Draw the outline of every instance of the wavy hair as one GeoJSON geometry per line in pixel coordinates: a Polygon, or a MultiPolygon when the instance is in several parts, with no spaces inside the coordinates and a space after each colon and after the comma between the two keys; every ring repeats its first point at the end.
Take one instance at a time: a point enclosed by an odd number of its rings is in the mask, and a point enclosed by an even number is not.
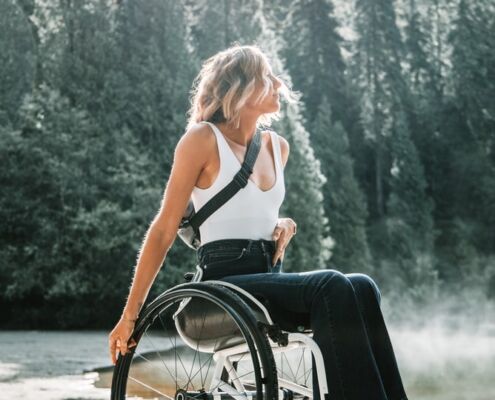
{"type": "MultiPolygon", "coordinates": [[[[197,122],[203,121],[232,123],[237,129],[240,124],[240,111],[254,91],[257,83],[262,83],[263,89],[255,102],[261,102],[270,92],[273,82],[269,75],[272,71],[268,58],[257,45],[241,45],[234,43],[231,47],[219,52],[205,60],[199,73],[194,80],[190,97],[191,106],[187,113],[189,116],[186,131],[197,122]]],[[[299,99],[298,92],[293,92],[289,85],[281,75],[276,75],[281,83],[279,90],[280,94],[290,103],[296,103],[299,99]]],[[[267,113],[260,116],[257,123],[266,126],[271,126],[272,120],[280,120],[280,111],[267,113]]]]}

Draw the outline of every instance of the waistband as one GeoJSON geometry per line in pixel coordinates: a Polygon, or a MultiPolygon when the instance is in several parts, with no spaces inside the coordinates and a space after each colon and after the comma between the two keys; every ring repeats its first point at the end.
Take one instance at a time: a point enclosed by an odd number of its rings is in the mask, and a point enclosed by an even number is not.
{"type": "Polygon", "coordinates": [[[211,251],[217,251],[233,249],[241,249],[245,248],[249,252],[256,252],[272,254],[276,248],[276,241],[272,240],[260,239],[222,239],[209,242],[201,246],[197,249],[198,255],[200,257],[207,253],[211,251]]]}

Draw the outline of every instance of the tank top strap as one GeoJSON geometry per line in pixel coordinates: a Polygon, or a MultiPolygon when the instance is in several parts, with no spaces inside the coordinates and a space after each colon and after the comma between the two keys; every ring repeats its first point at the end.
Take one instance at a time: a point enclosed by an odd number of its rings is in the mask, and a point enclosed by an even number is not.
{"type": "Polygon", "coordinates": [[[220,160],[220,169],[222,173],[225,168],[233,170],[231,171],[237,172],[238,168],[237,165],[239,162],[236,158],[228,144],[225,138],[218,128],[212,123],[208,121],[201,121],[209,125],[213,131],[216,137],[217,147],[219,152],[220,160]]]}
{"type": "Polygon", "coordinates": [[[212,123],[208,121],[201,121],[201,123],[204,123],[210,126],[214,133],[217,139],[217,143],[219,148],[224,146],[223,136],[216,126],[212,123]]]}

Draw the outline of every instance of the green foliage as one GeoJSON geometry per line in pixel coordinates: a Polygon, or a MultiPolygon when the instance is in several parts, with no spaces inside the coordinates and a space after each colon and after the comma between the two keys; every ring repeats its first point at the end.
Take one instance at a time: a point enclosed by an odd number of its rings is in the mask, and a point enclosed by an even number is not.
{"type": "Polygon", "coordinates": [[[472,3],[464,0],[460,0],[458,4],[457,17],[454,21],[454,26],[449,37],[453,49],[452,60],[452,72],[453,84],[456,95],[454,98],[459,112],[463,115],[469,133],[481,144],[485,152],[495,165],[495,107],[493,99],[493,94],[495,90],[495,83],[493,78],[495,70],[495,55],[493,51],[495,40],[493,33],[495,25],[493,18],[494,7],[490,1],[483,1],[472,3]]]}
{"type": "MultiPolygon", "coordinates": [[[[420,163],[415,146],[410,139],[408,130],[403,117],[398,116],[396,120],[395,134],[391,144],[392,165],[390,183],[390,194],[387,205],[387,215],[400,220],[410,227],[409,237],[417,243],[417,249],[409,253],[402,253],[401,256],[413,255],[419,252],[431,252],[433,241],[433,222],[431,216],[433,208],[433,201],[425,194],[426,184],[423,169],[420,163]]],[[[388,239],[393,240],[393,235],[388,239]]]]}
{"type": "Polygon", "coordinates": [[[316,156],[321,162],[321,169],[326,179],[323,188],[325,214],[330,223],[330,231],[335,242],[331,262],[334,268],[347,273],[357,271],[371,273],[373,269],[371,257],[367,242],[366,231],[367,208],[366,201],[354,176],[352,160],[349,153],[349,141],[345,130],[340,122],[334,124],[331,117],[330,106],[325,97],[319,107],[311,135],[312,143],[316,156]]]}
{"type": "MultiPolygon", "coordinates": [[[[282,105],[281,119],[272,128],[290,142],[291,152],[285,172],[286,197],[280,214],[298,222],[298,233],[286,251],[286,271],[300,271],[332,267],[347,272],[372,272],[395,319],[410,314],[395,306],[400,299],[407,309],[431,309],[450,292],[469,306],[495,298],[495,198],[494,81],[494,8],[490,1],[357,0],[354,15],[346,15],[344,3],[327,0],[308,2],[224,2],[213,8],[208,1],[180,2],[171,0],[127,1],[88,0],[65,2],[6,1],[0,2],[0,183],[3,192],[0,198],[0,282],[1,326],[44,328],[110,327],[122,310],[143,236],[159,206],[170,171],[174,147],[184,131],[192,81],[202,61],[233,42],[258,43],[267,52],[276,72],[288,77],[302,96],[300,105],[282,105]]],[[[183,273],[194,269],[195,255],[177,239],[152,287],[149,298],[183,281],[183,273]]]]}
{"type": "Polygon", "coordinates": [[[33,44],[30,38],[29,26],[23,22],[23,15],[17,6],[12,1],[5,1],[0,4],[0,120],[0,126],[5,126],[10,121],[15,121],[18,107],[20,106],[24,93],[29,91],[33,73],[33,44]]]}
{"type": "Polygon", "coordinates": [[[308,124],[315,120],[318,109],[325,97],[333,111],[333,119],[342,121],[347,128],[351,123],[349,110],[350,102],[345,83],[346,66],[342,54],[343,40],[339,32],[341,23],[335,16],[335,9],[333,1],[325,0],[309,2],[298,0],[291,2],[290,7],[285,6],[284,18],[280,33],[289,45],[284,46],[281,51],[281,55],[286,61],[286,66],[294,84],[301,92],[305,107],[303,111],[303,115],[308,124]]]}
{"type": "Polygon", "coordinates": [[[286,196],[281,212],[281,216],[288,216],[294,219],[298,225],[298,234],[292,239],[290,248],[286,253],[287,259],[284,258],[284,270],[289,271],[303,271],[309,268],[314,269],[325,268],[326,262],[330,256],[333,243],[332,238],[328,236],[328,219],[324,216],[323,197],[321,190],[325,177],[321,174],[320,163],[315,157],[314,153],[309,141],[309,135],[297,118],[298,113],[296,106],[291,110],[288,105],[284,112],[284,117],[274,125],[274,129],[288,139],[291,149],[290,160],[287,164],[284,172],[286,177],[286,196]]]}
{"type": "MultiPolygon", "coordinates": [[[[289,159],[284,172],[286,192],[285,199],[280,212],[281,216],[292,217],[298,225],[298,235],[293,238],[290,246],[285,253],[284,264],[284,271],[302,271],[310,269],[326,268],[334,242],[328,233],[328,219],[325,215],[322,190],[325,179],[321,171],[321,166],[315,155],[310,139],[308,130],[303,123],[303,108],[300,103],[282,104],[280,112],[281,118],[273,123],[273,129],[279,134],[288,140],[291,149],[289,159]]],[[[258,40],[269,56],[274,71],[286,77],[287,85],[292,86],[290,75],[285,74],[285,68],[280,57],[280,52],[284,44],[280,38],[275,35],[273,30],[264,29],[258,40]]]]}
{"type": "Polygon", "coordinates": [[[420,302],[427,291],[437,288],[438,284],[433,245],[434,237],[432,213],[434,204],[427,192],[427,183],[415,143],[411,138],[411,129],[414,125],[415,115],[408,116],[409,110],[414,110],[415,102],[414,91],[428,77],[429,67],[422,47],[419,17],[414,8],[414,2],[409,3],[412,9],[406,30],[407,40],[405,46],[396,22],[396,14],[392,1],[376,2],[358,1],[359,15],[356,24],[358,36],[356,41],[354,66],[356,85],[360,90],[361,113],[364,138],[370,144],[374,165],[374,184],[372,192],[375,198],[369,235],[374,256],[378,258],[380,281],[387,281],[387,286],[410,294],[414,300],[420,302]],[[401,61],[406,53],[410,70],[404,71],[401,61]],[[395,279],[386,279],[391,274],[395,274],[395,279]],[[407,49],[418,54],[407,54],[407,49]]]}
{"type": "Polygon", "coordinates": [[[6,248],[6,261],[1,271],[10,271],[2,282],[2,291],[6,299],[14,301],[35,294],[47,302],[95,295],[100,300],[110,298],[128,285],[135,250],[129,244],[137,242],[138,230],[148,213],[144,205],[150,200],[138,169],[143,166],[143,156],[136,151],[136,142],[126,132],[114,133],[126,143],[126,147],[110,147],[113,137],[105,135],[85,110],[70,106],[69,101],[56,90],[43,85],[31,96],[27,96],[19,113],[24,123],[20,130],[5,129],[2,138],[2,159],[8,159],[11,167],[4,170],[1,177],[6,196],[2,196],[1,210],[5,229],[1,239],[6,248]]]}

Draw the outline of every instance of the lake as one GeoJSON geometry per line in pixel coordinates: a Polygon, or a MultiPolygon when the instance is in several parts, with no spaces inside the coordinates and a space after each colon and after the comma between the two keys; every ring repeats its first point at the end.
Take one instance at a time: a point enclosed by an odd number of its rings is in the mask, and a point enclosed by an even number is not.
{"type": "MultiPolygon", "coordinates": [[[[107,332],[101,331],[1,331],[0,336],[0,399],[47,400],[109,400],[110,390],[106,386],[109,379],[96,371],[110,367],[107,345],[107,332]]],[[[427,329],[396,328],[390,327],[389,331],[408,396],[410,400],[495,400],[495,327],[491,325],[466,332],[457,330],[453,331],[440,327],[431,327],[427,329]]]]}

